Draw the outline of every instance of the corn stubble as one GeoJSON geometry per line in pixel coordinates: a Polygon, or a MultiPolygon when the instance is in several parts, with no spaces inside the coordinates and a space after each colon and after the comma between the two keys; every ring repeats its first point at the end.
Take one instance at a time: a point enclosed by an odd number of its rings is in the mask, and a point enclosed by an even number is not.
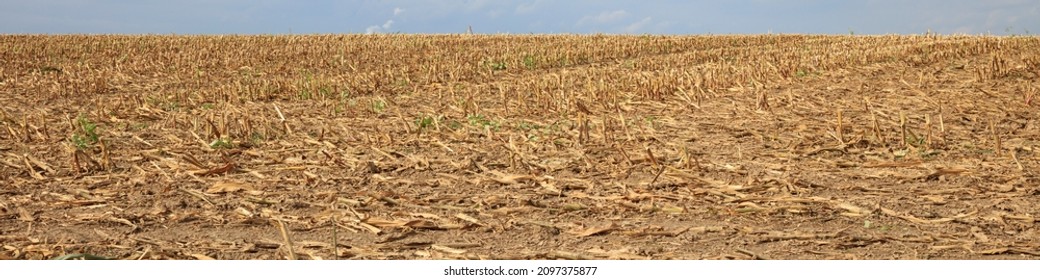
{"type": "Polygon", "coordinates": [[[80,254],[116,259],[689,259],[1036,258],[1040,240],[1027,229],[1037,221],[1037,120],[1038,41],[1033,37],[764,35],[760,36],[394,35],[233,36],[82,36],[0,35],[0,217],[0,254],[17,259],[45,259],[80,254]]]}

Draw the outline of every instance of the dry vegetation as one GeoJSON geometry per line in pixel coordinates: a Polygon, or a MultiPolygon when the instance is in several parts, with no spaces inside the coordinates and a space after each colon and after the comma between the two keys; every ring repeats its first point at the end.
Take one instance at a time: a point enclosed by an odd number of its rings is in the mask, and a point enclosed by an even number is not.
{"type": "Polygon", "coordinates": [[[1034,37],[914,36],[606,36],[348,35],[344,36],[0,36],[0,258],[42,259],[80,252],[117,259],[527,259],[744,259],[748,258],[827,259],[1036,258],[1040,255],[1038,153],[1040,41],[1034,37]]]}

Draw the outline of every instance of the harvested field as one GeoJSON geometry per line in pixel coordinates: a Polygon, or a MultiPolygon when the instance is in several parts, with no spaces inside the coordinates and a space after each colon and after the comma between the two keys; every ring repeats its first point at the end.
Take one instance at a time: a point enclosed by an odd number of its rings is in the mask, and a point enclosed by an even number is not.
{"type": "Polygon", "coordinates": [[[46,259],[77,253],[120,259],[1032,259],[1040,257],[1039,101],[1040,41],[1037,37],[923,36],[594,36],[376,35],[282,36],[4,36],[0,45],[0,259],[46,259]]]}

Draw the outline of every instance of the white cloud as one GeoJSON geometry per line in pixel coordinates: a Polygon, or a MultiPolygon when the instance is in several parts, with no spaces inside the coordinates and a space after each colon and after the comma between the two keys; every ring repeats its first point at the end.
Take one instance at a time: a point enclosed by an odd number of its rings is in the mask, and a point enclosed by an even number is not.
{"type": "Polygon", "coordinates": [[[388,21],[381,25],[373,25],[366,28],[366,34],[374,34],[383,32],[390,29],[394,23],[393,19],[388,21]]]}
{"type": "Polygon", "coordinates": [[[647,17],[637,22],[631,24],[627,26],[623,29],[625,33],[635,33],[642,29],[646,26],[652,21],[652,17],[647,17]]]}
{"type": "Polygon", "coordinates": [[[617,10],[615,11],[604,11],[597,15],[593,16],[586,16],[582,18],[578,21],[577,25],[596,24],[602,24],[611,22],[619,20],[624,18],[629,14],[624,10],[617,10]]]}
{"type": "MultiPolygon", "coordinates": [[[[388,30],[392,27],[395,22],[391,18],[381,25],[371,25],[365,29],[366,34],[374,34],[384,32],[388,30]]],[[[396,17],[406,11],[398,6],[393,9],[393,15],[396,17]]]]}

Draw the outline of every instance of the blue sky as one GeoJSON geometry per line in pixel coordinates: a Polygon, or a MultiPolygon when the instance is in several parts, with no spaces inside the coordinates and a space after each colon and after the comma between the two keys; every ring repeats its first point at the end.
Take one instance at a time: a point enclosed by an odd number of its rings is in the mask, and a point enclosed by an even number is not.
{"type": "Polygon", "coordinates": [[[748,34],[777,33],[868,34],[910,34],[927,32],[1007,35],[1040,33],[1040,0],[858,0],[843,1],[803,0],[755,0],[705,1],[653,0],[631,1],[603,0],[457,0],[453,1],[411,0],[296,1],[288,0],[137,0],[0,0],[0,33],[72,33],[243,34],[368,33],[463,33],[469,25],[477,33],[590,33],[655,34],[748,34]]]}

